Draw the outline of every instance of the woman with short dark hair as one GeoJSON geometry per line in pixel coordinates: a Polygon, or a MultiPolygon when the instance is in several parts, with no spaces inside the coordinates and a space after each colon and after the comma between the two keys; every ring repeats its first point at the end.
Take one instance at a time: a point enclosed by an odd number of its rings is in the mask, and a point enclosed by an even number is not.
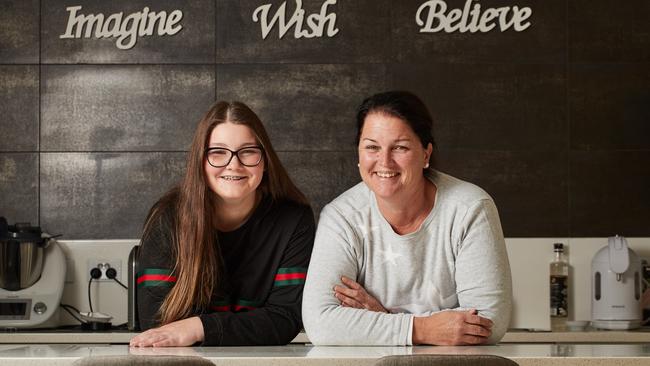
{"type": "Polygon", "coordinates": [[[490,196],[479,187],[434,170],[432,119],[424,103],[412,93],[396,91],[373,95],[362,103],[357,112],[357,139],[360,175],[363,181],[342,194],[322,210],[305,287],[303,310],[305,328],[311,342],[318,345],[472,345],[498,342],[508,327],[511,308],[511,279],[504,239],[496,207],[490,196]]]}
{"type": "Polygon", "coordinates": [[[305,197],[293,183],[278,158],[258,116],[241,102],[217,102],[198,124],[188,156],[187,170],[181,183],[162,197],[151,209],[145,224],[137,270],[137,292],[139,319],[144,332],[131,340],[131,346],[239,345],[274,345],[290,343],[302,327],[300,308],[304,281],[315,231],[313,215],[305,197]]]}

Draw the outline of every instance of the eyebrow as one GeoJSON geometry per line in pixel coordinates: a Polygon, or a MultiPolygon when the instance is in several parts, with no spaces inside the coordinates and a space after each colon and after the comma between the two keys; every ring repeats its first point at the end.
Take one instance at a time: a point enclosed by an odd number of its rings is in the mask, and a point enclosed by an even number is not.
{"type": "MultiPolygon", "coordinates": [[[[412,141],[408,138],[402,138],[398,139],[393,141],[394,142],[408,142],[412,141]]],[[[377,141],[373,139],[367,138],[363,138],[363,140],[367,140],[371,142],[377,143],[377,141]]]]}
{"type": "MultiPolygon", "coordinates": [[[[260,145],[256,142],[246,142],[248,143],[244,143],[237,147],[235,150],[246,147],[256,147],[260,145]]],[[[213,147],[217,147],[230,148],[229,145],[222,143],[212,143],[208,145],[208,148],[213,147]]]]}

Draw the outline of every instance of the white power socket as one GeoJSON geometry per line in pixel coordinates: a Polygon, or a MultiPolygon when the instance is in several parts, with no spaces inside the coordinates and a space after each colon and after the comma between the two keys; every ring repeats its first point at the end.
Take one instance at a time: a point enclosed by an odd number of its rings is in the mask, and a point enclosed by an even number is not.
{"type": "Polygon", "coordinates": [[[106,273],[109,268],[115,269],[116,273],[115,279],[121,280],[121,260],[116,258],[110,259],[96,258],[92,258],[87,261],[88,265],[87,268],[87,278],[89,281],[91,277],[90,273],[92,269],[97,268],[101,271],[101,277],[93,281],[115,281],[107,277],[106,273]]]}

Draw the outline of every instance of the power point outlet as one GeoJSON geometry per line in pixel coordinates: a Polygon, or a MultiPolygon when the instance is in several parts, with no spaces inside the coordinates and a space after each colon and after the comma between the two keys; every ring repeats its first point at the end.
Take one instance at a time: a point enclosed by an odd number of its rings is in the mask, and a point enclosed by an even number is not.
{"type": "Polygon", "coordinates": [[[91,277],[90,273],[94,268],[98,268],[101,273],[101,277],[93,281],[115,281],[112,279],[108,278],[106,274],[108,269],[111,268],[115,269],[116,273],[115,279],[121,280],[121,260],[113,258],[114,259],[101,259],[103,258],[96,259],[88,259],[87,274],[87,278],[90,279],[91,277]]]}

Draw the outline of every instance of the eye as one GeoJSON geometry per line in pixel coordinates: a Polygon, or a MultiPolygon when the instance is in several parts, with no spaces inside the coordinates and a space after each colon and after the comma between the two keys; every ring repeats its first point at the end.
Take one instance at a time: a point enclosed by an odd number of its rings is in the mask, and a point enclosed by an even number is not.
{"type": "Polygon", "coordinates": [[[379,151],[380,149],[381,148],[377,145],[367,145],[366,144],[365,149],[373,151],[379,151]]]}
{"type": "Polygon", "coordinates": [[[393,150],[401,152],[405,152],[409,150],[408,147],[402,145],[398,145],[393,147],[393,150]]]}
{"type": "Polygon", "coordinates": [[[226,150],[220,149],[214,149],[208,151],[208,155],[213,156],[223,156],[227,155],[228,152],[226,150]]]}
{"type": "Polygon", "coordinates": [[[249,156],[259,154],[260,152],[259,150],[252,148],[248,148],[250,149],[243,149],[238,153],[242,156],[249,156]]]}

